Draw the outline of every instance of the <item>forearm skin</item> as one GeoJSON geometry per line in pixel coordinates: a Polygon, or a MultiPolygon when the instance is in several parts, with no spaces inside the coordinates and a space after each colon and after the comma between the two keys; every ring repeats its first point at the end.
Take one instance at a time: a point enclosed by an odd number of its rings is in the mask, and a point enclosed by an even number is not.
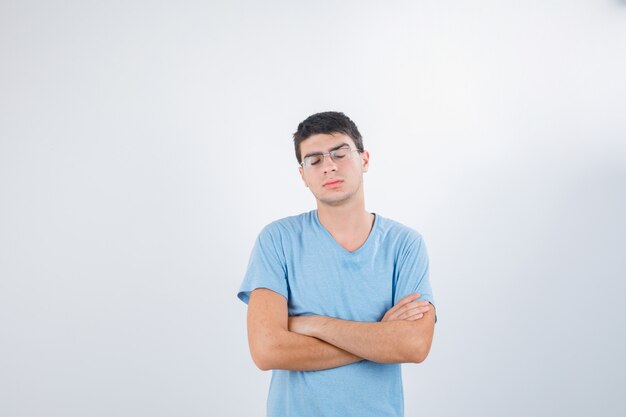
{"type": "Polygon", "coordinates": [[[308,336],[292,332],[289,326],[288,308],[286,298],[268,289],[257,289],[251,294],[248,311],[248,338],[251,355],[257,367],[262,370],[279,369],[301,371],[320,370],[338,367],[362,360],[361,358],[318,339],[308,336]]]}
{"type": "Polygon", "coordinates": [[[416,321],[406,321],[402,320],[382,322],[361,322],[344,320],[323,316],[311,316],[299,317],[289,323],[293,325],[293,331],[319,339],[362,358],[379,363],[420,363],[425,359],[428,353],[432,339],[432,332],[427,324],[429,320],[434,322],[431,311],[423,319],[416,321]]]}
{"type": "Polygon", "coordinates": [[[265,338],[264,346],[255,346],[256,350],[252,352],[253,359],[258,367],[262,370],[279,369],[298,371],[307,371],[328,369],[346,365],[360,361],[361,358],[346,351],[316,338],[284,330],[279,330],[265,338]]]}

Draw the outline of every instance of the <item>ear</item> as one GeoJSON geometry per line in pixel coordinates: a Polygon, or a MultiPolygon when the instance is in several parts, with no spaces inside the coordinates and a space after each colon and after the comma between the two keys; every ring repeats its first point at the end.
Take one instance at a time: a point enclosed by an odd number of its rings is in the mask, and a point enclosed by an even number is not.
{"type": "Polygon", "coordinates": [[[362,164],[362,172],[364,173],[368,171],[369,167],[369,160],[370,156],[368,151],[367,150],[363,150],[365,151],[361,152],[362,164]]]}
{"type": "Polygon", "coordinates": [[[307,184],[305,179],[304,176],[304,172],[302,167],[300,166],[298,169],[302,180],[306,188],[307,187],[308,189],[308,184],[307,184]]]}

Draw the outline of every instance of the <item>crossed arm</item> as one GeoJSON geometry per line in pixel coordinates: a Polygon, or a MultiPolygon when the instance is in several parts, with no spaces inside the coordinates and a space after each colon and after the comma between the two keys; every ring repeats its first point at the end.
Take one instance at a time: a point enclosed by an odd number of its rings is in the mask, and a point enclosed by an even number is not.
{"type": "Polygon", "coordinates": [[[345,365],[365,359],[382,363],[422,362],[429,353],[434,331],[434,307],[425,301],[416,301],[420,294],[413,294],[404,298],[388,311],[380,322],[360,322],[344,320],[322,316],[308,316],[288,317],[287,300],[281,295],[266,288],[258,288],[251,293],[248,308],[248,335],[250,350],[255,364],[262,370],[277,369],[298,370],[302,371],[327,369],[345,365]]]}

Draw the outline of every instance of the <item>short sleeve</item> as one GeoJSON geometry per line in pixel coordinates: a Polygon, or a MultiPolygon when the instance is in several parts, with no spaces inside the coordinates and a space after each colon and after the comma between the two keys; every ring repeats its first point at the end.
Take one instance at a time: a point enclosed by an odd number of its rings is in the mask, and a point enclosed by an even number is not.
{"type": "Polygon", "coordinates": [[[265,227],[261,232],[257,238],[250,257],[246,273],[237,295],[246,304],[249,302],[250,294],[254,289],[261,288],[266,288],[278,293],[288,298],[287,272],[286,263],[280,237],[280,231],[269,226],[265,227]]]}
{"type": "Polygon", "coordinates": [[[410,294],[417,293],[421,295],[419,300],[424,301],[429,301],[434,307],[435,303],[429,277],[429,259],[427,250],[422,236],[416,233],[416,236],[412,236],[408,241],[399,257],[397,265],[397,279],[395,284],[394,297],[393,301],[394,305],[403,298],[410,294]]]}

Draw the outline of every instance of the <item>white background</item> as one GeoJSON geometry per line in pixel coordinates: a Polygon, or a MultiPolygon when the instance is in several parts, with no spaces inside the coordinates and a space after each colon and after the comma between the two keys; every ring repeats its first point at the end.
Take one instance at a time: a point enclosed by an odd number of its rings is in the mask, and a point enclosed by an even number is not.
{"type": "Polygon", "coordinates": [[[267,222],[314,208],[314,200],[298,177],[291,136],[302,119],[317,111],[342,110],[357,123],[371,154],[371,168],[365,179],[367,208],[419,230],[427,241],[439,319],[432,351],[425,364],[404,366],[406,416],[626,416],[625,310],[623,300],[626,284],[626,2],[615,0],[556,0],[455,2],[139,1],[1,1],[0,6],[0,415],[5,416],[263,416],[270,374],[255,369],[248,352],[245,327],[246,306],[235,298],[256,235],[267,222]]]}

